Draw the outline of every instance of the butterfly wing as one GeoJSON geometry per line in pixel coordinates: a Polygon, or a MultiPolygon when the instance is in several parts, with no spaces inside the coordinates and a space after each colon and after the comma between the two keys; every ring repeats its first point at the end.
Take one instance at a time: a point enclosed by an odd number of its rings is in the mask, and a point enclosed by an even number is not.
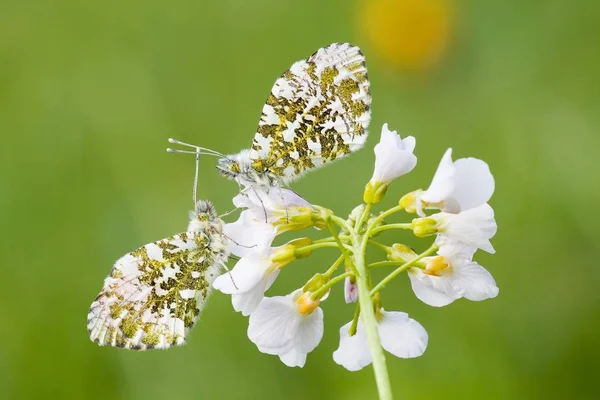
{"type": "Polygon", "coordinates": [[[186,335],[196,322],[210,291],[210,285],[219,273],[221,263],[227,258],[223,252],[215,251],[214,235],[210,236],[202,232],[186,232],[143,246],[119,259],[105,280],[103,289],[92,304],[88,316],[88,331],[91,339],[99,344],[139,350],[158,348],[167,348],[185,343],[186,335]]]}
{"type": "Polygon", "coordinates": [[[367,128],[370,121],[370,111],[371,97],[365,59],[358,47],[345,43],[335,43],[320,49],[307,60],[298,61],[276,81],[264,106],[252,147],[250,157],[253,163],[253,168],[259,172],[264,172],[288,182],[308,171],[328,162],[341,158],[362,147],[367,137],[367,128]]]}

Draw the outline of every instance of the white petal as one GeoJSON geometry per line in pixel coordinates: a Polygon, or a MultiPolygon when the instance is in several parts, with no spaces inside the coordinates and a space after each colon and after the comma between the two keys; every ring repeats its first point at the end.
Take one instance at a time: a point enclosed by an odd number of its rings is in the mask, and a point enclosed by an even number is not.
{"type": "Polygon", "coordinates": [[[308,353],[315,349],[322,339],[324,331],[323,310],[318,306],[310,315],[302,315],[295,341],[295,348],[303,353],[308,353]]]}
{"type": "Polygon", "coordinates": [[[354,336],[349,336],[348,331],[352,323],[351,321],[340,328],[340,341],[338,349],[333,354],[333,358],[336,363],[351,371],[356,371],[361,369],[368,365],[373,361],[368,346],[367,337],[362,325],[362,322],[359,320],[357,331],[354,336]]]}
{"type": "Polygon", "coordinates": [[[474,301],[479,301],[495,297],[499,294],[499,290],[493,277],[487,270],[475,262],[469,262],[464,264],[455,266],[453,276],[455,285],[461,289],[464,298],[474,301]]]}
{"type": "Polygon", "coordinates": [[[217,277],[213,283],[214,288],[226,294],[239,294],[247,292],[255,288],[265,277],[270,266],[270,262],[268,258],[268,253],[270,249],[261,249],[250,253],[240,259],[231,271],[217,277]]]}
{"type": "Polygon", "coordinates": [[[258,346],[260,350],[269,354],[283,354],[289,351],[294,347],[293,342],[298,331],[298,327],[301,321],[301,315],[290,296],[281,296],[265,298],[250,316],[249,320],[248,335],[249,339],[258,346]]]}
{"type": "Polygon", "coordinates": [[[225,224],[223,230],[224,235],[229,239],[229,248],[230,252],[239,257],[243,257],[250,252],[260,248],[264,248],[270,246],[276,234],[276,230],[271,224],[255,220],[249,210],[244,210],[240,215],[237,221],[233,223],[225,224]]]}
{"type": "MultiPolygon", "coordinates": [[[[447,196],[451,199],[450,204],[454,203],[458,204],[458,209],[454,212],[464,211],[477,207],[489,201],[494,191],[495,184],[494,179],[490,171],[488,164],[481,160],[473,158],[463,158],[454,162],[455,170],[455,174],[453,178],[454,186],[452,193],[447,196]]],[[[451,212],[452,210],[443,209],[443,211],[447,211],[451,212]]]]}
{"type": "Polygon", "coordinates": [[[283,354],[278,355],[280,359],[287,367],[302,367],[305,365],[307,354],[300,352],[295,349],[293,349],[283,354]]]}
{"type": "Polygon", "coordinates": [[[248,316],[254,312],[264,298],[264,294],[272,284],[279,273],[278,269],[264,279],[250,291],[240,294],[232,294],[232,302],[234,310],[241,313],[245,316],[248,316]]]}
{"type": "Polygon", "coordinates": [[[375,146],[374,151],[376,156],[374,172],[371,181],[389,183],[394,179],[409,172],[415,167],[417,160],[413,153],[415,145],[415,139],[412,137],[407,137],[403,141],[396,132],[388,130],[387,124],[384,124],[382,131],[380,142],[375,146]]]}
{"type": "Polygon", "coordinates": [[[454,188],[453,177],[455,173],[455,167],[452,161],[452,150],[450,147],[444,154],[436,171],[428,189],[421,194],[421,200],[431,203],[437,203],[442,201],[448,197],[454,188]]]}
{"type": "Polygon", "coordinates": [[[445,306],[451,303],[461,296],[456,293],[456,288],[451,284],[451,280],[443,277],[433,277],[424,273],[418,268],[410,268],[408,273],[413,291],[417,298],[430,306],[439,307],[445,306]]]}
{"type": "Polygon", "coordinates": [[[406,358],[414,358],[422,355],[427,347],[428,339],[427,331],[414,319],[408,318],[408,314],[401,312],[387,312],[382,310],[383,315],[378,325],[378,330],[382,346],[386,350],[397,357],[406,358]]]}
{"type": "Polygon", "coordinates": [[[466,260],[470,261],[477,249],[476,247],[470,246],[460,242],[446,238],[446,237],[439,235],[436,239],[435,243],[439,248],[437,254],[449,259],[452,264],[462,261],[466,260]]]}
{"type": "Polygon", "coordinates": [[[494,236],[497,230],[493,209],[487,203],[478,207],[456,214],[442,212],[431,216],[437,220],[440,224],[439,229],[441,234],[450,239],[455,240],[474,247],[479,248],[490,253],[494,253],[495,251],[489,240],[494,236]]]}

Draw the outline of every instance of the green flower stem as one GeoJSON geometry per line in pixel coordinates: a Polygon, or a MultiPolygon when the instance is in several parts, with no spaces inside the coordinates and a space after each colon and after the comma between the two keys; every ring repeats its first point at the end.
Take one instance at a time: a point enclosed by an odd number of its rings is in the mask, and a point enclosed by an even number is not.
{"type": "MultiPolygon", "coordinates": [[[[296,248],[295,253],[300,255],[304,253],[310,252],[316,249],[325,248],[339,248],[338,244],[331,242],[324,242],[320,243],[314,243],[310,245],[302,247],[296,248]]],[[[345,247],[343,248],[351,249],[351,247],[347,245],[343,244],[341,245],[345,247]]]]}
{"type": "Polygon", "coordinates": [[[344,280],[345,278],[353,275],[353,272],[346,272],[342,274],[341,274],[330,280],[322,286],[317,290],[311,294],[311,298],[312,300],[316,300],[320,298],[328,291],[329,291],[332,286],[339,282],[344,280]]]}
{"type": "Polygon", "coordinates": [[[372,296],[382,289],[392,280],[398,275],[411,266],[423,258],[430,255],[436,251],[439,248],[434,244],[427,250],[411,260],[403,264],[398,268],[388,275],[377,284],[370,292],[370,296],[372,296]]]}
{"type": "Polygon", "coordinates": [[[327,226],[334,238],[337,245],[350,266],[352,267],[354,273],[357,274],[350,252],[342,242],[335,227],[332,225],[335,223],[355,235],[356,234],[352,228],[353,227],[348,226],[345,221],[338,217],[334,216],[330,216],[327,222],[327,226]]]}
{"type": "Polygon", "coordinates": [[[396,223],[394,224],[390,224],[377,227],[371,230],[371,235],[375,235],[382,231],[394,229],[403,229],[412,230],[413,228],[413,224],[411,223],[396,223]]]}
{"type": "Polygon", "coordinates": [[[344,256],[343,255],[339,257],[338,258],[334,263],[324,274],[325,275],[329,277],[334,273],[344,260],[344,256]]]}
{"type": "Polygon", "coordinates": [[[363,212],[355,225],[355,229],[358,233],[363,224],[370,214],[371,208],[372,208],[372,204],[366,204],[365,208],[364,208],[363,212]]]}
{"type": "Polygon", "coordinates": [[[359,241],[357,235],[353,239],[355,249],[354,252],[354,263],[358,273],[356,277],[361,317],[366,333],[369,347],[372,358],[372,362],[380,400],[392,400],[392,392],[383,349],[381,346],[377,326],[377,320],[370,293],[368,282],[368,275],[365,263],[365,254],[362,248],[363,243],[366,245],[368,237],[365,237],[363,241],[359,241]]]}
{"type": "Polygon", "coordinates": [[[388,254],[391,252],[391,248],[380,243],[376,241],[371,239],[372,240],[368,240],[368,244],[370,244],[376,247],[377,247],[383,251],[388,254]]]}
{"type": "Polygon", "coordinates": [[[370,225],[370,227],[376,226],[376,225],[382,221],[387,217],[393,214],[402,211],[404,208],[402,206],[398,205],[387,210],[380,214],[378,217],[374,219],[370,225]]]}
{"type": "MultiPolygon", "coordinates": [[[[355,229],[353,228],[343,219],[332,214],[329,218],[330,221],[336,224],[351,234],[356,233],[355,229]]],[[[336,231],[336,233],[332,235],[335,237],[337,236],[339,239],[339,236],[336,231]]]]}
{"type": "Polygon", "coordinates": [[[352,322],[352,323],[349,329],[349,335],[352,336],[356,334],[358,322],[358,319],[360,315],[360,303],[357,303],[355,310],[354,316],[352,322]]]}
{"type": "Polygon", "coordinates": [[[367,265],[368,268],[384,267],[389,266],[401,266],[405,264],[405,262],[395,261],[382,261],[378,262],[375,262],[367,265]]]}
{"type": "MultiPolygon", "coordinates": [[[[312,242],[314,243],[332,242],[336,240],[335,239],[333,236],[331,236],[329,237],[319,239],[312,242]]],[[[346,235],[339,235],[340,240],[344,242],[350,240],[350,236],[346,235]]]]}

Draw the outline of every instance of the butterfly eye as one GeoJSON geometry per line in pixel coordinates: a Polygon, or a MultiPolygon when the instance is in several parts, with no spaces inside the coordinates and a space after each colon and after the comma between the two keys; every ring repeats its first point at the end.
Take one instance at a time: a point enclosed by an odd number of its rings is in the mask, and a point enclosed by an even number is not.
{"type": "Polygon", "coordinates": [[[233,162],[230,168],[233,173],[240,173],[241,171],[240,166],[238,162],[233,162]]]}
{"type": "Polygon", "coordinates": [[[198,219],[202,222],[206,222],[209,218],[208,219],[208,214],[206,213],[201,213],[198,215],[198,219]]]}

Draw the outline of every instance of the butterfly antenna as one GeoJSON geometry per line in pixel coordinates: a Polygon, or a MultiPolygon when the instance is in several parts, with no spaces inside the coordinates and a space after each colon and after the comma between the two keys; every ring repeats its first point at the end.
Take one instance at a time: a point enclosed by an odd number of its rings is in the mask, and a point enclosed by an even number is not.
{"type": "Polygon", "coordinates": [[[197,191],[199,176],[199,166],[201,153],[198,151],[197,153],[196,151],[195,166],[195,172],[193,188],[193,194],[194,208],[196,208],[197,202],[197,191]]]}
{"type": "Polygon", "coordinates": [[[167,148],[167,152],[171,153],[188,154],[195,154],[199,153],[204,155],[208,155],[218,157],[224,157],[224,155],[214,150],[194,145],[190,144],[177,140],[173,138],[168,138],[169,143],[175,144],[186,147],[194,149],[194,151],[174,149],[172,148],[167,148]]]}

